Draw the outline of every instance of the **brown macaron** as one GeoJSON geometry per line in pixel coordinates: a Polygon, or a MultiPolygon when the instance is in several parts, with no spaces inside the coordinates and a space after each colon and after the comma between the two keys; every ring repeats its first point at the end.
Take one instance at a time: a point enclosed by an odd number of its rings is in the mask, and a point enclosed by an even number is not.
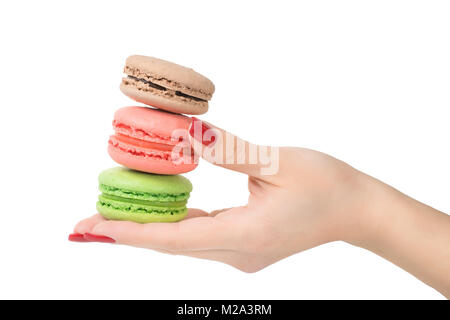
{"type": "Polygon", "coordinates": [[[124,72],[127,77],[124,77],[120,86],[121,91],[129,97],[135,100],[157,108],[176,113],[180,113],[196,115],[206,113],[208,109],[208,102],[212,97],[215,90],[214,84],[207,78],[191,69],[163,60],[151,57],[136,55],[132,55],[126,61],[124,72]]]}

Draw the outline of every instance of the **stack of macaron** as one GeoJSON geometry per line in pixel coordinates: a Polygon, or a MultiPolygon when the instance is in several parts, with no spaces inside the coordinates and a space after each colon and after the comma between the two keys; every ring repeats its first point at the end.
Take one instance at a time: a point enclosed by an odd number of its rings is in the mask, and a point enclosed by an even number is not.
{"type": "Polygon", "coordinates": [[[121,108],[115,112],[113,123],[114,134],[110,138],[108,144],[108,152],[112,159],[122,166],[103,171],[99,177],[99,186],[101,193],[97,205],[98,212],[107,219],[132,221],[141,223],[156,222],[172,222],[182,220],[187,214],[187,201],[192,190],[192,185],[189,180],[179,174],[188,172],[196,168],[197,164],[187,135],[191,124],[191,118],[182,114],[193,115],[204,114],[208,109],[208,101],[212,98],[215,88],[210,80],[191,69],[156,58],[135,55],[128,58],[124,70],[125,75],[120,86],[121,91],[130,98],[146,105],[121,108]]]}

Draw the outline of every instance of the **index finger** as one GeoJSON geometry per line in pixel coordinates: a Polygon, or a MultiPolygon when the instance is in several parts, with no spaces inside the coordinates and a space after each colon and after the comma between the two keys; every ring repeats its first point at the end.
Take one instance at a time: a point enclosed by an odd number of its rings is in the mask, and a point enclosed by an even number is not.
{"type": "Polygon", "coordinates": [[[277,174],[279,167],[279,147],[266,146],[253,144],[211,124],[194,117],[190,127],[190,133],[189,137],[195,153],[207,161],[215,165],[271,181],[270,176],[277,174]]]}

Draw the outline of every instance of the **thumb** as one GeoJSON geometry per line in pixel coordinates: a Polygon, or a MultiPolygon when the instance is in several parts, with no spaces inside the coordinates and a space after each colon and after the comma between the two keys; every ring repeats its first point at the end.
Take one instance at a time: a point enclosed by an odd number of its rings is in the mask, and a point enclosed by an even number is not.
{"type": "Polygon", "coordinates": [[[212,164],[243,173],[256,177],[262,178],[262,176],[273,175],[277,173],[279,168],[279,152],[278,147],[271,147],[253,144],[211,124],[194,117],[193,116],[189,132],[190,141],[196,155],[201,157],[212,164]]]}

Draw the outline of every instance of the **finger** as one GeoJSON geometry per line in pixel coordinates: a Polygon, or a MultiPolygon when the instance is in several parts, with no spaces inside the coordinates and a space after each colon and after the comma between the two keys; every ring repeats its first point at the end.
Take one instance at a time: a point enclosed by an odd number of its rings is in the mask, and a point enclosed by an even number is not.
{"type": "Polygon", "coordinates": [[[96,214],[91,217],[83,220],[81,221],[75,226],[74,231],[76,233],[82,234],[89,233],[91,232],[92,228],[101,222],[106,221],[105,217],[104,219],[100,214],[96,214]]]}
{"type": "Polygon", "coordinates": [[[200,209],[188,208],[188,212],[186,218],[185,216],[184,220],[198,217],[207,216],[208,216],[208,214],[207,212],[200,209]]]}
{"type": "Polygon", "coordinates": [[[279,151],[277,147],[269,147],[253,144],[208,123],[194,117],[191,124],[189,137],[195,153],[207,161],[219,166],[260,178],[268,173],[274,174],[278,171],[279,151]],[[276,167],[272,168],[273,164],[276,167]]]}
{"type": "Polygon", "coordinates": [[[162,249],[172,251],[206,250],[217,249],[228,249],[236,245],[236,240],[234,236],[240,229],[231,223],[222,221],[212,217],[198,217],[174,223],[157,223],[141,224],[124,221],[107,221],[101,222],[92,229],[92,233],[98,235],[103,235],[114,239],[116,243],[148,248],[153,249],[162,249]]]}

